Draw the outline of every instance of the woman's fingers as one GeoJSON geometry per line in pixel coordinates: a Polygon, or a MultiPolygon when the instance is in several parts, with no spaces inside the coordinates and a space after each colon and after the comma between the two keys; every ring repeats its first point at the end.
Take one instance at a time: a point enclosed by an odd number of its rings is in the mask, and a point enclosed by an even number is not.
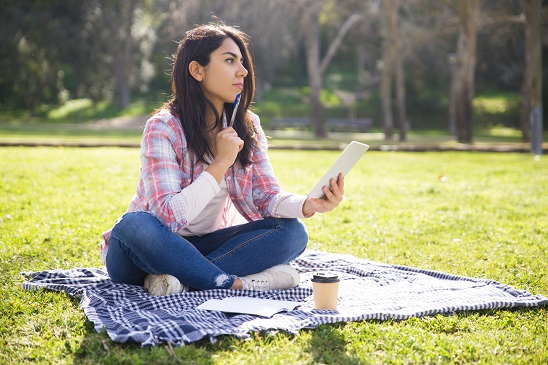
{"type": "Polygon", "coordinates": [[[344,177],[342,173],[340,173],[336,181],[333,177],[330,181],[330,189],[326,185],[324,188],[324,192],[329,200],[334,202],[338,204],[343,200],[344,188],[344,177]]]}
{"type": "Polygon", "coordinates": [[[341,195],[342,197],[344,194],[344,176],[341,172],[338,176],[337,184],[341,195]]]}
{"type": "Polygon", "coordinates": [[[244,141],[239,137],[237,133],[233,128],[229,127],[219,132],[216,136],[216,154],[215,158],[230,160],[233,164],[238,154],[244,146],[244,141]]]}
{"type": "Polygon", "coordinates": [[[218,133],[217,138],[226,143],[230,144],[234,147],[238,147],[238,152],[243,146],[244,141],[240,138],[239,137],[236,131],[231,127],[225,129],[218,133]]]}
{"type": "Polygon", "coordinates": [[[339,174],[337,180],[333,179],[330,180],[330,187],[324,186],[323,189],[325,196],[324,198],[315,200],[322,207],[317,212],[326,212],[330,211],[334,209],[341,203],[343,199],[344,185],[344,179],[343,174],[339,174]]]}

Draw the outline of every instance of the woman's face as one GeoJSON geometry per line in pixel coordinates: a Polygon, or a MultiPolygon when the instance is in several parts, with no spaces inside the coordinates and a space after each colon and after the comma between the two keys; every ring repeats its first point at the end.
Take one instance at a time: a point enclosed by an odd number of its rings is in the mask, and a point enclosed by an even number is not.
{"type": "Polygon", "coordinates": [[[244,85],[244,79],[248,73],[247,69],[242,65],[243,57],[236,43],[231,38],[227,38],[222,42],[221,46],[211,53],[209,65],[201,68],[201,79],[199,81],[206,97],[213,103],[219,112],[222,110],[224,103],[233,103],[237,95],[242,92],[244,85]]]}

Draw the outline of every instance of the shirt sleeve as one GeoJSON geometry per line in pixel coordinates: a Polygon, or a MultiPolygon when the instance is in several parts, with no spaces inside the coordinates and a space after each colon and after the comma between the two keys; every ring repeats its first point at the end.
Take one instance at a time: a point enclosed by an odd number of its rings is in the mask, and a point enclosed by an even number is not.
{"type": "Polygon", "coordinates": [[[303,205],[307,198],[306,196],[295,195],[291,195],[281,201],[277,206],[274,213],[276,217],[285,218],[303,218],[305,217],[302,212],[303,205]]]}
{"type": "Polygon", "coordinates": [[[175,200],[182,200],[181,204],[186,206],[186,220],[190,223],[200,214],[207,205],[215,196],[221,190],[219,185],[214,177],[210,173],[203,171],[201,175],[193,182],[173,198],[175,200]]]}
{"type": "Polygon", "coordinates": [[[140,179],[142,199],[146,202],[149,212],[157,218],[173,232],[177,232],[188,225],[191,220],[197,216],[220,189],[217,183],[212,184],[213,177],[208,173],[203,172],[193,183],[183,188],[183,174],[189,174],[189,171],[182,171],[181,164],[177,156],[176,148],[183,149],[178,139],[176,128],[171,127],[168,122],[160,120],[150,120],[145,129],[141,145],[141,174],[140,179]]]}

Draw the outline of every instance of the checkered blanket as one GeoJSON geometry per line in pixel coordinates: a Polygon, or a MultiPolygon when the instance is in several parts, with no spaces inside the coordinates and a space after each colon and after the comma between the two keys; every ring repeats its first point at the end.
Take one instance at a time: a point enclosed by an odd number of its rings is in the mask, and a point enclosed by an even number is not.
{"type": "Polygon", "coordinates": [[[216,336],[227,335],[246,337],[253,331],[269,331],[282,330],[295,334],[302,328],[314,328],[322,324],[351,321],[402,319],[438,314],[448,315],[460,311],[504,308],[548,306],[548,298],[541,295],[535,295],[489,280],[471,278],[402,266],[382,264],[346,255],[307,250],[303,255],[291,264],[301,273],[301,284],[296,288],[263,292],[235,290],[213,290],[188,292],[161,297],[150,297],[142,287],[113,283],[103,269],[89,268],[22,273],[30,279],[22,284],[26,290],[36,290],[42,288],[66,292],[81,299],[80,305],[98,332],[104,328],[112,340],[119,342],[136,342],[144,346],[156,345],[165,342],[177,345],[189,344],[206,337],[215,342],[216,336]],[[197,306],[210,299],[221,299],[230,296],[239,296],[305,302],[293,311],[279,313],[270,318],[265,318],[249,315],[197,310],[197,306]],[[314,310],[311,280],[312,274],[319,271],[336,272],[341,277],[338,311],[314,310]]]}

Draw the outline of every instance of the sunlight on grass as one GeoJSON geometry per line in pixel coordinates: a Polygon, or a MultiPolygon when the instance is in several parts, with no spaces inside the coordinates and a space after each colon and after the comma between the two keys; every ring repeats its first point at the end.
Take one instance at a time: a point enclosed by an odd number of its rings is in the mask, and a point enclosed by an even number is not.
{"type": "Polygon", "coordinates": [[[47,114],[47,118],[53,120],[66,119],[69,115],[73,115],[77,113],[81,113],[93,107],[93,102],[89,99],[76,99],[68,101],[63,105],[51,110],[47,114]]]}
{"type": "Polygon", "coordinates": [[[479,115],[487,114],[498,115],[508,114],[515,115],[518,111],[522,96],[517,93],[513,93],[509,94],[494,94],[478,95],[473,98],[473,105],[475,112],[479,115]]]}
{"type": "Polygon", "coordinates": [[[520,138],[521,136],[521,131],[515,129],[502,126],[494,126],[488,130],[489,135],[496,137],[511,137],[520,138]]]}
{"type": "Polygon", "coordinates": [[[38,124],[53,124],[64,123],[81,124],[98,120],[112,118],[127,116],[139,116],[148,115],[162,104],[157,97],[151,96],[146,97],[134,98],[127,108],[121,109],[115,106],[115,101],[111,100],[100,101],[95,103],[89,99],[74,99],[66,101],[64,104],[56,106],[46,105],[41,105],[38,109],[37,115],[32,118],[28,112],[4,111],[0,114],[0,122],[12,124],[25,124],[29,123],[38,124]]]}
{"type": "Polygon", "coordinates": [[[509,107],[508,102],[506,97],[495,97],[479,96],[474,98],[473,103],[474,107],[480,109],[484,110],[486,112],[494,114],[501,114],[507,112],[509,107]]]}
{"type": "MultiPolygon", "coordinates": [[[[206,339],[194,344],[177,348],[170,354],[164,346],[143,349],[136,345],[115,343],[103,332],[97,333],[78,306],[79,300],[51,291],[26,292],[21,287],[23,271],[100,266],[98,247],[100,236],[122,214],[135,191],[140,165],[138,148],[39,148],[3,147],[0,151],[0,273],[0,325],[0,364],[147,364],[193,363],[198,364],[455,364],[480,363],[548,364],[548,311],[542,308],[470,312],[419,318],[403,321],[367,321],[325,325],[293,335],[285,333],[254,333],[248,340],[221,336],[215,344],[206,339]]],[[[548,159],[534,160],[530,154],[445,152],[439,153],[369,152],[346,178],[345,200],[336,211],[304,220],[310,235],[309,247],[379,261],[490,279],[536,294],[548,295],[548,271],[545,260],[548,249],[548,159]]],[[[285,190],[305,194],[340,153],[336,151],[291,151],[271,150],[270,155],[274,168],[285,190]]]]}

